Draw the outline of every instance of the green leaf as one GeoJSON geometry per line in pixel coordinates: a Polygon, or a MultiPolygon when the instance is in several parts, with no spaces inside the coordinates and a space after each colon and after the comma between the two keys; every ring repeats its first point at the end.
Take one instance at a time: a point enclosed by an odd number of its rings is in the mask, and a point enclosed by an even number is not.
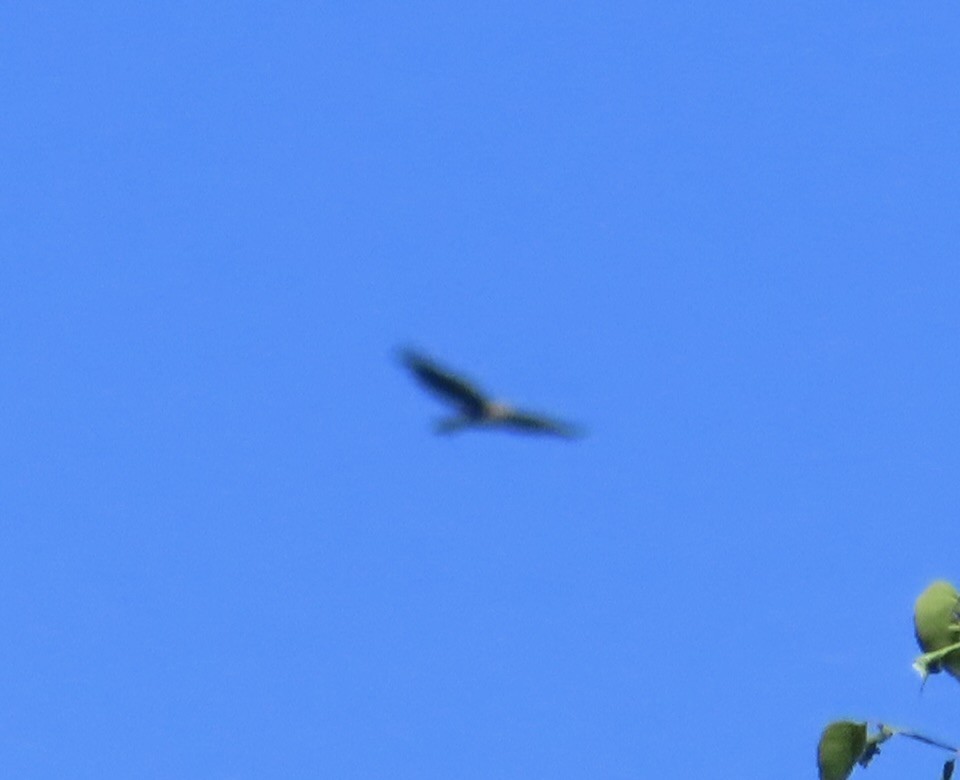
{"type": "Polygon", "coordinates": [[[960,615],[960,595],[951,583],[941,580],[931,584],[917,599],[914,612],[915,637],[924,654],[915,660],[914,666],[924,679],[929,674],[937,673],[944,669],[960,680],[960,615]]]}
{"type": "Polygon", "coordinates": [[[828,725],[823,731],[818,746],[818,767],[820,780],[846,780],[863,754],[867,743],[867,726],[865,722],[837,721],[828,725]]]}

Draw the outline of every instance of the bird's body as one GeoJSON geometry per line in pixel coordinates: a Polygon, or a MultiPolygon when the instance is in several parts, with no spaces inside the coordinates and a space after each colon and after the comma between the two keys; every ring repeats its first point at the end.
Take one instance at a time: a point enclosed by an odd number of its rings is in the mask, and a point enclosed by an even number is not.
{"type": "Polygon", "coordinates": [[[401,359],[404,364],[422,384],[446,401],[458,407],[458,414],[439,421],[436,429],[438,433],[449,433],[466,428],[506,428],[529,433],[550,434],[566,438],[576,438],[580,433],[571,425],[536,414],[518,410],[509,404],[491,399],[470,382],[441,367],[425,356],[412,350],[402,350],[401,359]]]}

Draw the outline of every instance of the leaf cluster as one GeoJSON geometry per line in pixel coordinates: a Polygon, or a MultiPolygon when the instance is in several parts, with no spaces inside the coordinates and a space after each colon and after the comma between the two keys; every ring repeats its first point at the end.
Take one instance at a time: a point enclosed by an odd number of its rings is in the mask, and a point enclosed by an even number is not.
{"type": "MultiPolygon", "coordinates": [[[[822,733],[818,744],[817,759],[820,780],[846,780],[858,764],[865,768],[880,751],[880,746],[894,736],[900,736],[948,751],[954,755],[943,764],[941,780],[951,780],[954,771],[956,758],[960,752],[957,748],[914,731],[877,723],[877,731],[870,733],[866,722],[839,720],[829,724],[822,733]]],[[[945,671],[960,681],[960,594],[950,582],[938,580],[927,587],[916,601],[914,611],[915,636],[922,653],[912,664],[925,682],[929,675],[945,671]]]]}

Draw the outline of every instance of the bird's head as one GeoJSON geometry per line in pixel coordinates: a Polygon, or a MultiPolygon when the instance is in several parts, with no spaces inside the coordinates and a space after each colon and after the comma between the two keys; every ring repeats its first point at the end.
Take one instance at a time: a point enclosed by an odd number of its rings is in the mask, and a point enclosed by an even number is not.
{"type": "Polygon", "coordinates": [[[492,421],[500,421],[509,418],[513,411],[513,407],[506,403],[498,401],[487,402],[484,410],[486,418],[492,421]]]}

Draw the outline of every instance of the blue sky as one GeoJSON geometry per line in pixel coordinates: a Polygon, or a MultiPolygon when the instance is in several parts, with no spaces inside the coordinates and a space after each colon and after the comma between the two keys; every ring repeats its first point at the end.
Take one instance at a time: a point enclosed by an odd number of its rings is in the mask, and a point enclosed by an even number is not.
{"type": "MultiPolygon", "coordinates": [[[[960,742],[956,682],[935,677],[919,697],[911,619],[912,601],[933,578],[957,580],[960,288],[960,65],[957,6],[883,2],[844,4],[565,3],[248,4],[9,4],[0,14],[3,176],[0,180],[0,492],[2,600],[0,774],[10,777],[584,778],[813,776],[818,731],[836,717],[882,719],[960,742]],[[393,359],[399,344],[414,344],[498,394],[585,424],[591,436],[577,443],[480,433],[438,439],[430,426],[443,407],[411,383],[393,359]]],[[[891,743],[864,777],[936,776],[942,758],[923,746],[891,743]]]]}

